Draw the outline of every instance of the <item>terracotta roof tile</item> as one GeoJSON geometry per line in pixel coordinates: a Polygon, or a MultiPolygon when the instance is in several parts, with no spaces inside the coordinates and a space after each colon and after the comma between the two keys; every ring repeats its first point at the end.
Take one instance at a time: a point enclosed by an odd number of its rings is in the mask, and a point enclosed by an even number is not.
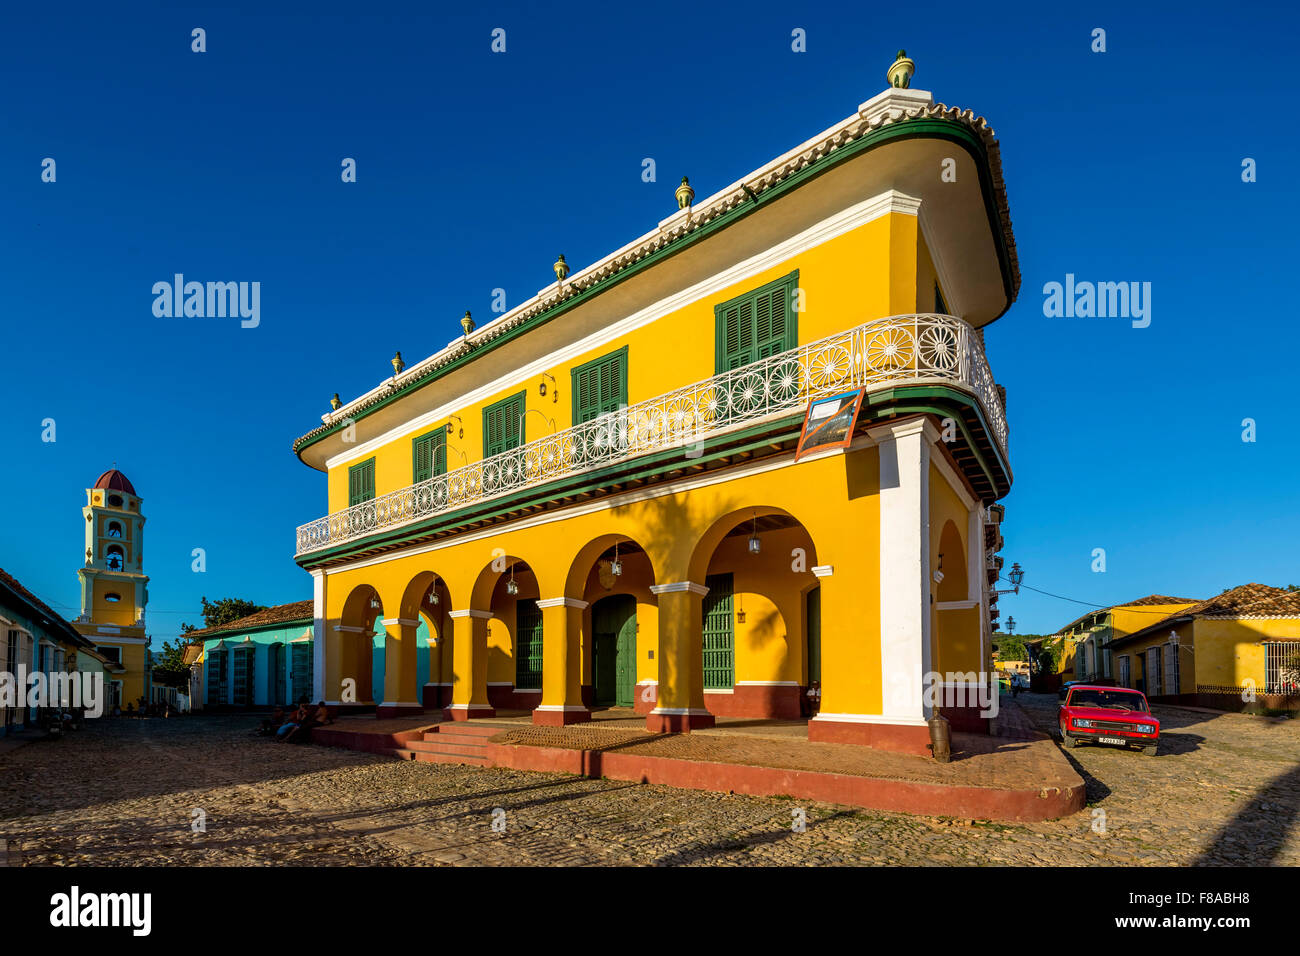
{"type": "Polygon", "coordinates": [[[287,624],[314,620],[314,604],[312,600],[306,600],[271,607],[222,625],[189,632],[183,636],[187,641],[191,641],[225,633],[237,632],[272,626],[278,624],[287,624]]]}

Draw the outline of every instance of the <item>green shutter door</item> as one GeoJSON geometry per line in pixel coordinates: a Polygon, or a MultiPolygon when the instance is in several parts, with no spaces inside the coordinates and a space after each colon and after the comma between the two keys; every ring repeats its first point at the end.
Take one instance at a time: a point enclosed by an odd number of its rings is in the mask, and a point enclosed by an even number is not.
{"type": "Polygon", "coordinates": [[[484,457],[490,457],[520,446],[524,432],[521,418],[526,409],[525,393],[521,392],[484,409],[484,457]]]}
{"type": "Polygon", "coordinates": [[[616,655],[616,704],[621,707],[633,707],[634,701],[636,678],[636,636],[637,626],[635,598],[628,595],[629,612],[618,634],[616,655]]]}
{"type": "Polygon", "coordinates": [[[820,586],[808,592],[806,606],[807,638],[807,667],[809,684],[819,683],[821,679],[821,601],[820,586]]]}
{"type": "Polygon", "coordinates": [[[516,671],[515,688],[540,689],[542,685],[543,632],[542,623],[542,612],[535,599],[518,599],[516,603],[516,671]]]}
{"type": "Polygon", "coordinates": [[[292,644],[292,690],[293,698],[290,703],[311,697],[313,690],[313,670],[314,666],[313,651],[313,641],[292,644]]]}
{"type": "Polygon", "coordinates": [[[270,673],[272,677],[270,699],[267,703],[271,705],[280,705],[286,703],[285,645],[277,642],[269,647],[269,661],[270,673]]]}
{"type": "Polygon", "coordinates": [[[419,483],[446,472],[446,432],[441,428],[433,432],[418,437],[413,440],[413,483],[419,483]]]}
{"type": "Polygon", "coordinates": [[[734,685],[734,628],[733,605],[733,575],[728,573],[706,576],[705,585],[709,590],[703,599],[703,665],[705,689],[732,689],[734,685]]]}
{"type": "Polygon", "coordinates": [[[349,468],[349,505],[353,506],[375,498],[374,474],[375,460],[371,459],[349,468]]]}
{"type": "Polygon", "coordinates": [[[618,410],[627,405],[627,347],[574,369],[572,375],[572,387],[574,399],[574,423],[579,424],[618,410]]]}
{"type": "Polygon", "coordinates": [[[721,374],[794,348],[797,344],[797,324],[793,298],[798,285],[798,272],[796,271],[764,286],[715,307],[716,327],[715,372],[721,374]]]}

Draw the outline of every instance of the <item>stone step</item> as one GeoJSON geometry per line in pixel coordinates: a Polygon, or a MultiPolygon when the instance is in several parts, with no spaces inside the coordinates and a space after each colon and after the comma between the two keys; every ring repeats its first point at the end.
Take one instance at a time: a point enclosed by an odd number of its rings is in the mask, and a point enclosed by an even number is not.
{"type": "Polygon", "coordinates": [[[425,740],[430,739],[433,735],[452,736],[478,737],[487,738],[502,732],[504,728],[499,726],[481,726],[463,722],[447,722],[434,727],[425,732],[425,740]]]}
{"type": "Polygon", "coordinates": [[[488,766],[487,756],[476,756],[469,754],[451,753],[403,748],[397,748],[386,751],[388,755],[404,760],[432,763],[459,764],[482,766],[488,766]]]}
{"type": "Polygon", "coordinates": [[[441,740],[436,738],[419,741],[407,741],[406,749],[417,752],[455,754],[483,757],[486,753],[485,743],[472,738],[458,739],[450,738],[441,740]]]}

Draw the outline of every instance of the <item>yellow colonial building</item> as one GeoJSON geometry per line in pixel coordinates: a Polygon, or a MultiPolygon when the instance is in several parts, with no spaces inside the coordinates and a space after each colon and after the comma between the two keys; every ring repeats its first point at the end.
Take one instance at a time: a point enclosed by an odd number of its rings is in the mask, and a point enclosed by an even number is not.
{"type": "Polygon", "coordinates": [[[128,478],[114,468],[102,474],[86,493],[84,566],[78,570],[81,595],[80,615],[72,622],[77,631],[94,643],[99,654],[122,667],[108,677],[109,705],[137,705],[140,698],[148,695],[147,650],[149,640],[144,631],[148,578],[143,571],[143,531],[145,520],[141,510],[142,502],[128,478]]]}
{"type": "Polygon", "coordinates": [[[1234,708],[1257,699],[1266,704],[1294,708],[1300,703],[1300,593],[1250,582],[1204,601],[1182,607],[1111,643],[1119,684],[1143,690],[1149,697],[1184,698],[1185,702],[1234,708]]]}
{"type": "Polygon", "coordinates": [[[1112,645],[1116,642],[1198,602],[1194,599],[1152,594],[1123,603],[1091,611],[1075,619],[1050,638],[1060,649],[1058,670],[1067,680],[1115,683],[1119,678],[1112,645]]]}
{"type": "Polygon", "coordinates": [[[930,703],[922,691],[930,674],[950,684],[974,683],[989,669],[994,504],[1011,486],[1004,396],[986,360],[982,329],[1004,313],[1017,295],[1019,275],[997,143],[986,121],[908,87],[912,62],[901,58],[890,72],[891,86],[840,121],[703,200],[684,178],[663,221],[600,260],[575,271],[560,257],[552,281],[529,300],[481,325],[466,312],[462,335],[409,368],[396,356],[393,375],[362,396],[335,407],[293,445],[302,462],[327,474],[328,514],[297,529],[297,561],[314,576],[315,698],[397,714],[439,707],[458,720],[523,709],[546,725],[583,721],[598,707],[630,707],[655,731],[689,731],[722,716],[810,718],[809,737],[925,752],[930,703]],[[809,402],[862,390],[862,405],[842,444],[795,457],[809,402]]]}

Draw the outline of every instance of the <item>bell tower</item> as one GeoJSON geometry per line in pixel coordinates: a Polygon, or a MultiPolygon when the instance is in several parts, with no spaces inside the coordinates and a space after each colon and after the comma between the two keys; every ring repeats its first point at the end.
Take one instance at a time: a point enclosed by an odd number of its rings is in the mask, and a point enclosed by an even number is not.
{"type": "Polygon", "coordinates": [[[88,491],[83,510],[85,543],[83,566],[78,569],[81,595],[81,614],[74,623],[78,631],[99,645],[99,649],[117,657],[125,669],[119,690],[122,702],[134,702],[146,692],[145,670],[147,638],[144,631],[148,578],[143,571],[143,530],[145,519],[141,512],[141,501],[129,479],[114,468],[102,474],[88,491]]]}

